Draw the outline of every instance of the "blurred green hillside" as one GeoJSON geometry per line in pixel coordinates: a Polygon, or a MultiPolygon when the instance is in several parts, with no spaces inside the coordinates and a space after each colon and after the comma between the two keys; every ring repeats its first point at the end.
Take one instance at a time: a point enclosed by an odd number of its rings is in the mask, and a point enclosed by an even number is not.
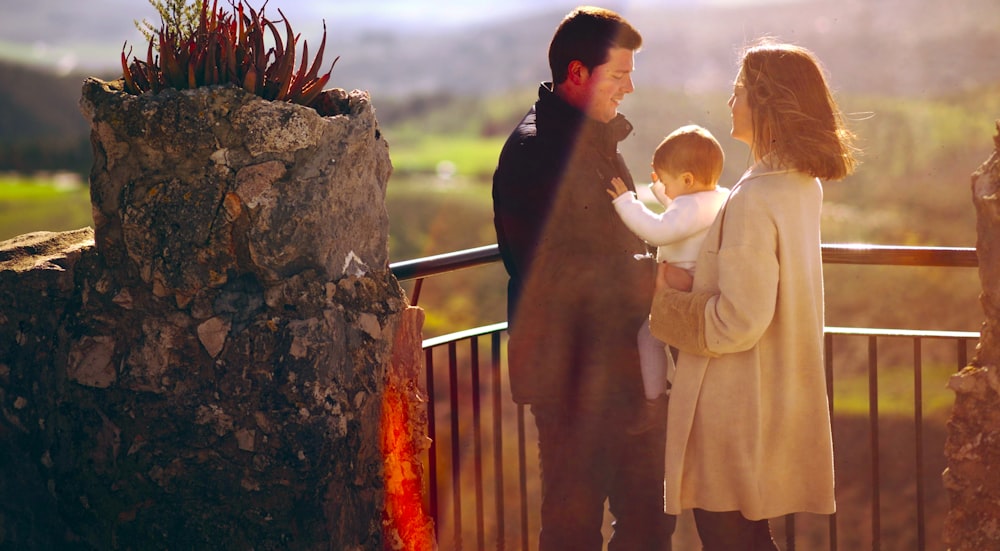
{"type": "Polygon", "coordinates": [[[84,76],[79,74],[62,76],[8,62],[0,62],[0,172],[71,171],[85,176],[89,172],[91,160],[88,125],[79,110],[78,105],[84,76]]]}

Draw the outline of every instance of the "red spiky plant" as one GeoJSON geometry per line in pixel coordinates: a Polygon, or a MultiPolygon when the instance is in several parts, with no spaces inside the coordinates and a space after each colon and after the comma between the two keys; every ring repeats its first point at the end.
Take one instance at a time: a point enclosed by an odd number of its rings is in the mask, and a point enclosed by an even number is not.
{"type": "Polygon", "coordinates": [[[207,1],[202,3],[198,26],[187,33],[162,23],[160,29],[150,38],[145,61],[134,56],[131,65],[123,46],[121,60],[126,92],[137,95],[148,91],[155,93],[167,88],[190,89],[211,85],[232,83],[267,100],[284,101],[309,106],[314,102],[329,80],[337,58],[326,73],[319,74],[326,41],[326,27],[324,22],[323,40],[311,65],[307,63],[309,58],[308,43],[304,41],[301,61],[296,70],[296,47],[300,36],[293,33],[290,23],[279,8],[285,32],[284,40],[276,24],[264,15],[265,4],[257,11],[240,1],[232,5],[233,12],[218,8],[218,0],[214,0],[210,10],[207,1]],[[265,36],[270,31],[273,46],[265,46],[265,36]]]}

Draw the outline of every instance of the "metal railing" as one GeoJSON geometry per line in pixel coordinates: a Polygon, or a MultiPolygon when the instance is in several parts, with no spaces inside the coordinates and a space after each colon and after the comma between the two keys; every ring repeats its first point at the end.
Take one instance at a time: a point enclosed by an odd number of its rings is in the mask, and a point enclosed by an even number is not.
{"type": "MultiPolygon", "coordinates": [[[[868,503],[867,512],[861,507],[843,508],[831,516],[793,515],[771,525],[786,551],[801,549],[880,549],[884,548],[928,550],[927,529],[929,518],[940,521],[944,499],[939,471],[928,470],[928,461],[941,463],[941,449],[928,449],[925,422],[924,351],[929,346],[954,346],[954,371],[967,365],[970,346],[976,346],[978,332],[932,331],[827,327],[825,331],[826,367],[838,477],[838,503],[868,503]],[[911,453],[900,454],[895,443],[904,432],[897,421],[886,427],[886,416],[880,417],[879,348],[909,342],[912,353],[912,432],[911,453]],[[866,348],[867,366],[843,384],[867,384],[867,413],[851,416],[838,410],[838,382],[835,378],[836,351],[842,346],[866,348]],[[858,471],[852,464],[868,462],[867,480],[843,479],[842,470],[858,471]],[[888,479],[898,479],[905,472],[903,496],[883,491],[888,479]],[[892,530],[894,542],[885,541],[883,530],[892,530]],[[859,435],[867,431],[867,444],[859,435]]],[[[424,340],[425,382],[428,399],[428,433],[432,443],[425,459],[428,477],[427,504],[435,521],[440,549],[516,549],[533,550],[538,529],[538,466],[533,423],[527,422],[524,407],[511,401],[503,361],[507,326],[505,322],[424,340]]],[[[977,267],[976,249],[852,245],[823,245],[823,260],[829,264],[977,267]]],[[[500,259],[496,244],[390,265],[398,280],[415,280],[410,299],[415,305],[424,277],[493,263],[500,259]]],[[[692,527],[685,532],[682,518],[674,538],[674,549],[698,548],[692,527]]],[[[935,437],[943,445],[940,429],[935,437]]]]}

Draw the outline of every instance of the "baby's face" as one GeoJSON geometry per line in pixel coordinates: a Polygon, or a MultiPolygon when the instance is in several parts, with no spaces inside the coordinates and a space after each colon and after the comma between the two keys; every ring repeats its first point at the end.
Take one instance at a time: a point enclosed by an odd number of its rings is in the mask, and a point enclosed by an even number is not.
{"type": "Polygon", "coordinates": [[[671,199],[675,199],[679,196],[690,192],[692,185],[692,178],[690,173],[683,173],[674,175],[665,173],[660,175],[659,181],[663,186],[665,195],[671,199]]]}
{"type": "Polygon", "coordinates": [[[667,196],[664,184],[654,173],[653,181],[650,186],[650,189],[657,201],[664,206],[668,206],[673,199],[667,196]]]}

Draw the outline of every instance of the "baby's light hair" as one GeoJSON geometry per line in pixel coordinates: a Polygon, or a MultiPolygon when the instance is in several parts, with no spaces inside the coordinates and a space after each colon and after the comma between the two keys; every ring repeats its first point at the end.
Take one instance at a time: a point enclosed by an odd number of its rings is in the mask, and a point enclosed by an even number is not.
{"type": "Polygon", "coordinates": [[[662,140],[655,150],[653,157],[653,168],[657,173],[675,176],[685,172],[690,172],[698,183],[703,186],[714,187],[720,178],[724,163],[724,153],[718,141],[708,130],[698,125],[686,125],[675,130],[662,140]]]}

